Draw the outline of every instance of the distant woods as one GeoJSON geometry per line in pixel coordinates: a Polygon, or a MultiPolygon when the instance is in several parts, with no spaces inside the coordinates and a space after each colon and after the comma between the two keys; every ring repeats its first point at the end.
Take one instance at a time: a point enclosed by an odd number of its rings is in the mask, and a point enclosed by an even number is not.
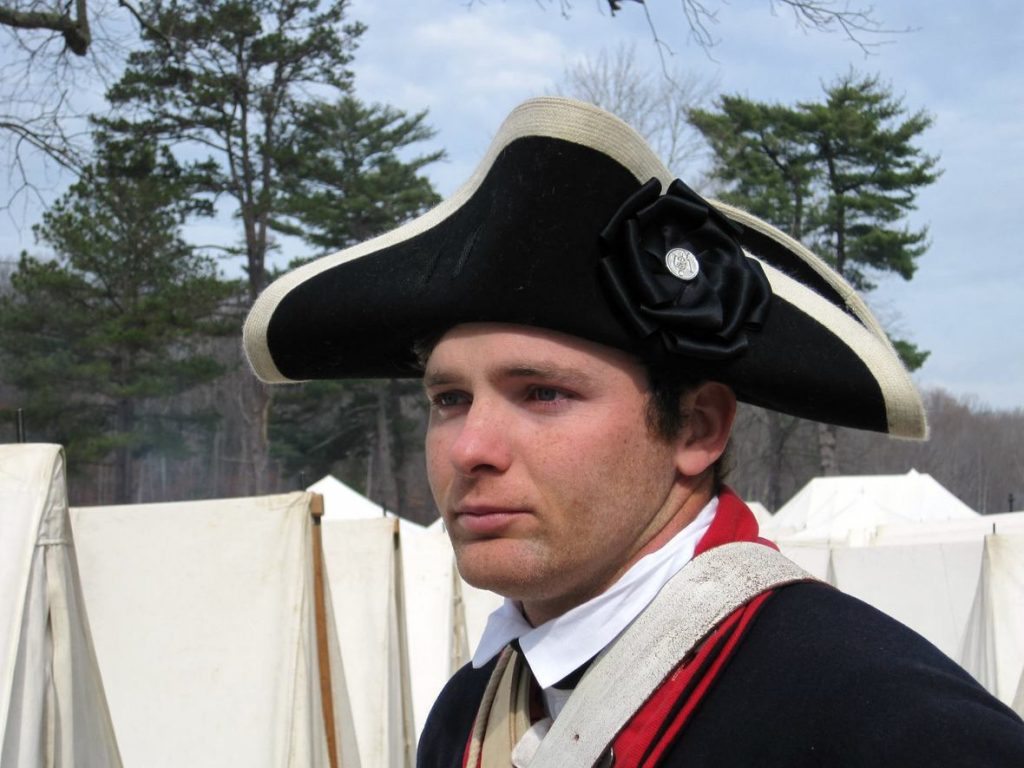
{"type": "MultiPolygon", "coordinates": [[[[929,441],[919,442],[897,439],[874,433],[837,428],[836,451],[840,475],[903,474],[912,469],[929,474],[973,509],[983,514],[1024,510],[1024,409],[994,409],[970,397],[957,397],[939,388],[923,392],[931,434],[929,441]]],[[[774,512],[808,481],[821,474],[817,424],[742,404],[731,442],[732,470],[725,481],[747,499],[759,501],[774,512]]]]}

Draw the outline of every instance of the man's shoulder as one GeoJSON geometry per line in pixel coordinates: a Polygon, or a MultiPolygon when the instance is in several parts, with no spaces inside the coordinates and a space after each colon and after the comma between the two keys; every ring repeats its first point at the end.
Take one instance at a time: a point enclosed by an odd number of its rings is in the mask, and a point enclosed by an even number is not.
{"type": "Polygon", "coordinates": [[[478,669],[474,669],[471,664],[466,664],[448,681],[435,702],[424,726],[417,749],[417,768],[451,768],[462,765],[462,756],[484,691],[496,663],[496,659],[478,669]]]}
{"type": "Polygon", "coordinates": [[[908,656],[941,666],[951,666],[957,675],[971,681],[969,676],[923,637],[876,608],[822,582],[813,581],[792,584],[776,591],[764,605],[745,644],[773,654],[776,658],[827,659],[833,669],[851,665],[856,668],[874,664],[885,666],[908,656]]]}
{"type": "Polygon", "coordinates": [[[916,633],[867,604],[820,583],[800,583],[779,589],[764,605],[720,677],[715,682],[684,731],[667,764],[720,765],[736,758],[742,764],[785,765],[1024,765],[1024,726],[1013,712],[993,698],[962,669],[916,633]]]}

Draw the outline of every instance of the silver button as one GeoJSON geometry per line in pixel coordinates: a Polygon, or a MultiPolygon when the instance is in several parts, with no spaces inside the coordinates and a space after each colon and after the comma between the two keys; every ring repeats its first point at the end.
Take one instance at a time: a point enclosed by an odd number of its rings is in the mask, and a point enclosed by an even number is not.
{"type": "Polygon", "coordinates": [[[614,751],[610,745],[608,748],[601,756],[595,764],[594,768],[612,768],[615,763],[615,758],[614,751]]]}
{"type": "Polygon", "coordinates": [[[665,257],[665,264],[667,269],[674,275],[680,279],[686,281],[694,279],[698,274],[700,269],[698,260],[694,254],[688,250],[681,248],[676,248],[669,250],[665,257]]]}

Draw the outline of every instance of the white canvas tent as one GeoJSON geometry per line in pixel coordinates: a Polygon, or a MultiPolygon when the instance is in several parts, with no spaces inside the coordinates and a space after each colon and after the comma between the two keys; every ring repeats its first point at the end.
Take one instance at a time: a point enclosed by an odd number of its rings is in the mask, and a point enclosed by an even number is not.
{"type": "Polygon", "coordinates": [[[118,766],[122,765],[93,647],[79,579],[74,542],[68,516],[63,450],[57,445],[0,445],[0,614],[5,620],[0,626],[0,765],[20,768],[118,766]]]}
{"type": "Polygon", "coordinates": [[[747,501],[746,504],[753,514],[759,526],[762,530],[772,525],[773,516],[763,504],[755,501],[747,501]]]}
{"type": "Polygon", "coordinates": [[[465,619],[465,626],[468,654],[467,660],[472,657],[483,633],[489,615],[500,606],[503,601],[502,597],[492,592],[474,587],[460,579],[461,600],[465,619]]]}
{"type": "Polygon", "coordinates": [[[407,648],[407,690],[405,694],[411,701],[412,744],[419,737],[433,701],[449,677],[470,658],[489,614],[502,602],[498,595],[471,587],[459,577],[441,518],[427,528],[389,513],[332,475],[326,475],[307,489],[324,495],[325,554],[337,616],[374,616],[363,635],[348,635],[345,626],[339,625],[342,653],[350,670],[359,658],[362,670],[376,669],[379,675],[350,675],[349,686],[364,764],[402,765],[409,740],[404,731],[406,714],[394,706],[403,696],[397,677],[400,644],[407,648]],[[388,553],[397,521],[400,540],[397,558],[388,553]],[[394,590],[397,584],[391,570],[400,567],[403,575],[401,595],[394,590]]]}
{"type": "Polygon", "coordinates": [[[904,475],[856,476],[814,478],[776,513],[765,534],[780,542],[832,541],[857,545],[870,544],[881,526],[895,524],[929,524],[943,521],[976,519],[978,515],[928,475],[912,470],[904,475]]]}
{"type": "Polygon", "coordinates": [[[922,523],[893,523],[879,526],[872,543],[878,545],[963,541],[979,541],[987,534],[1024,534],[1024,512],[1010,512],[983,515],[922,523]]]}
{"type": "Polygon", "coordinates": [[[965,536],[961,530],[949,541],[928,540],[933,531],[920,544],[892,543],[870,546],[854,546],[833,542],[783,542],[781,551],[817,577],[870,604],[915,630],[973,675],[992,694],[1024,716],[1024,535],[1014,534],[965,536]]]}
{"type": "Polygon", "coordinates": [[[964,667],[1001,700],[1016,707],[1018,712],[1024,716],[1024,695],[1021,690],[1024,673],[1024,534],[986,535],[981,573],[971,612],[961,660],[964,667]]]}
{"type": "Polygon", "coordinates": [[[403,534],[416,534],[427,530],[424,526],[396,515],[380,506],[329,473],[306,489],[323,497],[324,513],[323,519],[327,521],[377,519],[387,517],[398,521],[403,534]]]}
{"type": "MultiPolygon", "coordinates": [[[[453,659],[451,674],[471,658],[482,635],[489,615],[501,605],[503,598],[495,593],[471,586],[461,578],[455,566],[453,552],[445,530],[443,518],[439,517],[424,529],[430,535],[435,535],[439,543],[434,545],[446,561],[458,588],[452,592],[452,599],[459,608],[456,619],[464,625],[464,653],[453,659]]],[[[409,552],[408,545],[402,551],[409,552]]],[[[765,509],[765,515],[769,515],[765,509]]]]}
{"type": "MultiPolygon", "coordinates": [[[[826,543],[816,542],[804,542],[782,541],[777,543],[782,554],[794,562],[814,577],[821,580],[834,585],[834,578],[831,571],[831,549],[826,543]]],[[[763,529],[761,535],[765,536],[763,529]]]]}
{"type": "Polygon", "coordinates": [[[971,510],[929,476],[912,471],[908,475],[823,478],[812,480],[766,524],[767,534],[779,544],[781,551],[814,575],[875,606],[918,632],[966,669],[1003,702],[1024,710],[1024,514],[1012,513],[981,516],[971,510]]]}
{"type": "Polygon", "coordinates": [[[323,525],[325,557],[362,764],[398,768],[413,765],[415,745],[434,700],[451,675],[466,661],[479,638],[487,615],[501,602],[497,595],[465,585],[455,568],[451,545],[445,533],[422,531],[407,537],[406,528],[390,517],[373,520],[326,520],[323,525]]]}
{"type": "Polygon", "coordinates": [[[368,519],[379,519],[385,517],[384,509],[333,476],[328,474],[308,487],[307,491],[319,494],[324,498],[324,521],[368,519]]]}
{"type": "Polygon", "coordinates": [[[460,581],[454,566],[451,546],[446,535],[428,532],[411,538],[402,537],[402,557],[403,571],[413,716],[417,738],[422,731],[429,710],[444,684],[468,657],[468,646],[460,595],[460,581]]]}
{"type": "MultiPolygon", "coordinates": [[[[85,765],[117,765],[118,748],[128,765],[329,765],[328,734],[332,732],[342,768],[412,768],[416,740],[432,701],[451,673],[470,655],[499,597],[467,586],[455,571],[450,546],[443,532],[409,527],[373,508],[365,519],[311,521],[317,498],[309,494],[191,503],[72,510],[82,587],[78,592],[74,547],[67,524],[62,483],[53,491],[53,477],[60,475],[60,450],[52,445],[25,465],[32,446],[0,450],[0,493],[33,510],[27,517],[0,517],[3,551],[23,554],[0,561],[3,607],[23,605],[17,629],[2,636],[5,709],[2,713],[4,765],[35,765],[22,749],[43,732],[47,688],[73,690],[60,709],[62,742],[47,749],[90,749],[85,765]],[[74,652],[54,655],[51,673],[35,649],[50,647],[24,637],[42,637],[49,616],[54,648],[69,647],[74,652]],[[317,554],[322,552],[326,583],[317,598],[317,554]],[[90,629],[83,606],[88,606],[96,652],[90,657],[90,629]],[[329,659],[326,697],[320,659],[329,659]]],[[[914,523],[934,535],[947,524],[953,538],[906,546],[906,522],[880,526],[866,542],[887,543],[884,547],[850,548],[848,540],[783,539],[781,549],[813,572],[905,621],[960,661],[1003,700],[1024,707],[1024,573],[1024,536],[981,536],[992,529],[973,518],[954,518],[952,523],[914,523]]],[[[999,515],[999,531],[1012,530],[1017,518],[999,515]]]]}
{"type": "Polygon", "coordinates": [[[326,521],[323,525],[323,547],[335,618],[353,716],[355,736],[363,765],[369,768],[411,768],[414,761],[415,737],[413,729],[401,569],[396,520],[389,518],[326,521]]]}
{"type": "Polygon", "coordinates": [[[154,766],[353,766],[359,765],[341,663],[329,613],[318,613],[317,537],[312,524],[312,494],[296,493],[287,495],[199,502],[73,509],[71,514],[79,549],[83,588],[114,724],[126,765],[154,766]]]}
{"type": "Polygon", "coordinates": [[[462,580],[457,570],[450,541],[444,532],[431,531],[407,538],[403,528],[402,553],[413,709],[417,738],[421,733],[431,706],[447,680],[470,659],[483,631],[487,616],[501,603],[502,598],[493,593],[472,587],[462,580]]]}
{"type": "Polygon", "coordinates": [[[844,592],[867,602],[908,626],[928,639],[949,657],[962,662],[961,654],[982,566],[983,539],[972,541],[938,542],[900,546],[836,547],[831,550],[830,574],[832,583],[844,592]]]}
{"type": "MultiPolygon", "coordinates": [[[[78,673],[73,683],[104,681],[111,706],[90,701],[84,715],[95,719],[105,715],[114,758],[88,760],[87,765],[117,765],[116,732],[127,765],[331,765],[328,737],[333,735],[341,767],[411,768],[417,734],[438,691],[478,637],[467,634],[467,625],[483,628],[478,614],[494,605],[497,597],[469,588],[469,620],[447,537],[381,514],[378,508],[345,487],[341,497],[369,512],[362,520],[331,519],[314,526],[311,511],[319,497],[309,493],[182,503],[68,509],[56,504],[78,538],[83,586],[81,630],[88,637],[83,608],[89,606],[96,649],[91,678],[78,673]],[[319,602],[316,595],[316,553],[321,552],[326,582],[319,602]],[[323,696],[320,658],[329,658],[330,690],[323,696]],[[316,605],[324,606],[325,636],[317,636],[316,605]],[[407,558],[400,549],[399,528],[406,536],[407,558]]],[[[23,484],[40,499],[49,499],[49,484],[36,472],[23,484]]],[[[39,742],[39,717],[22,727],[18,743],[39,742]]],[[[41,691],[47,677],[39,670],[27,676],[41,691]]],[[[57,552],[70,551],[70,526],[57,552]]],[[[45,552],[33,540],[26,552],[45,552]]],[[[105,742],[90,736],[93,752],[105,742]]],[[[18,538],[4,530],[4,544],[18,538]]],[[[24,683],[24,671],[10,679],[24,683]]],[[[9,449],[21,457],[25,447],[9,449]]]]}

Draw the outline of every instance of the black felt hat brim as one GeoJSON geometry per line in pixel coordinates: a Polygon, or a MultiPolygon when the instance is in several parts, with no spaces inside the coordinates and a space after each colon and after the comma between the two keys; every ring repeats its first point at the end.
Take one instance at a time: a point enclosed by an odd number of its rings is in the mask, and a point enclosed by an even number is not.
{"type": "MultiPolygon", "coordinates": [[[[407,377],[420,375],[413,346],[463,322],[497,322],[548,328],[647,356],[658,353],[649,340],[639,339],[609,300],[596,265],[603,254],[599,234],[621,204],[653,175],[668,183],[670,176],[640,137],[616,118],[588,105],[555,99],[529,101],[509,117],[473,178],[445,204],[384,236],[304,266],[278,280],[257,300],[245,328],[245,347],[256,375],[269,382],[343,378],[407,377]]],[[[851,288],[808,251],[767,224],[721,204],[718,209],[741,226],[743,249],[760,261],[773,288],[770,308],[762,328],[750,332],[747,352],[727,362],[678,358],[678,364],[731,386],[744,401],[819,421],[912,437],[923,436],[926,428],[919,396],[881,329],[851,288]]]]}

